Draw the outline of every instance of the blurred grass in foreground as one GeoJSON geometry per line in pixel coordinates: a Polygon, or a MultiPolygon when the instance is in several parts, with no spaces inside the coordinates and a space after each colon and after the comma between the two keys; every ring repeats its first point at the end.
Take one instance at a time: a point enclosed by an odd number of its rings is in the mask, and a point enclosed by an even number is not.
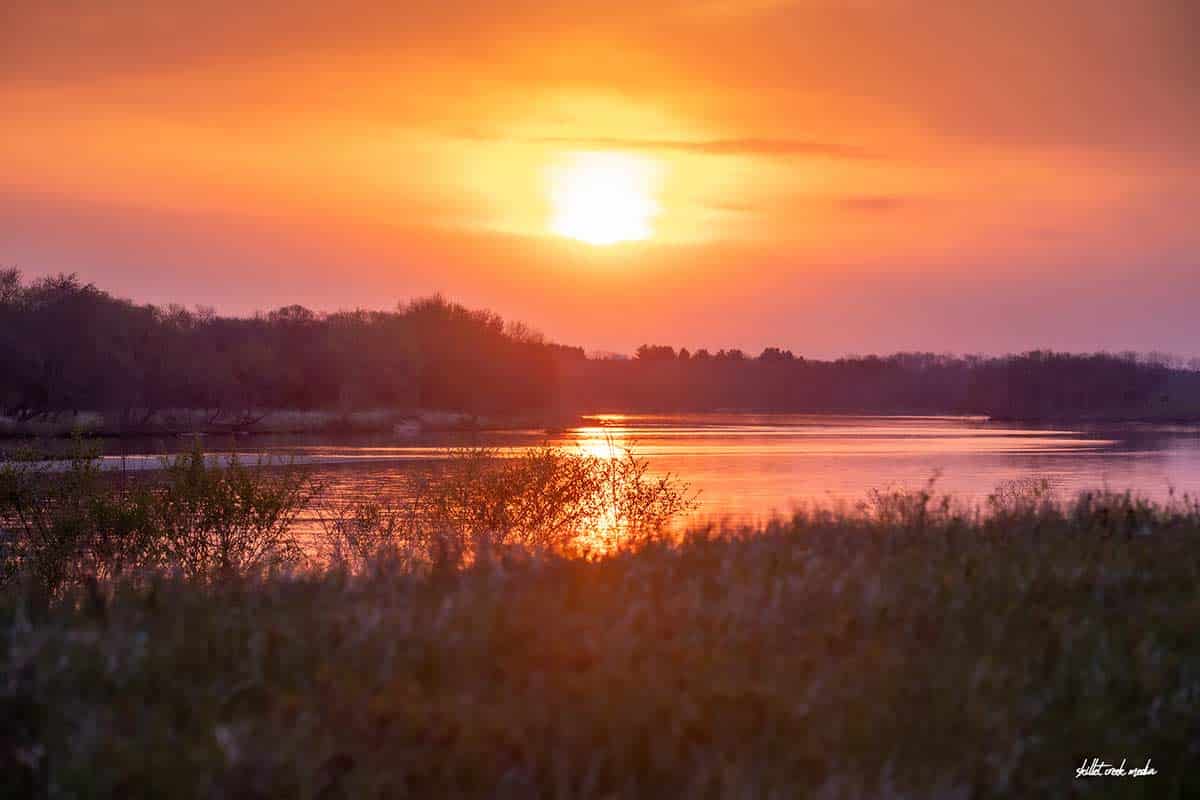
{"type": "Polygon", "coordinates": [[[1007,797],[1060,796],[1189,797],[1200,793],[1200,583],[1200,506],[1187,497],[1158,505],[1107,492],[1057,503],[1036,483],[998,489],[985,508],[964,510],[930,492],[876,492],[857,509],[811,510],[757,529],[699,529],[680,539],[644,535],[598,558],[524,539],[489,541],[464,560],[438,544],[421,560],[389,546],[326,565],[225,570],[218,577],[153,570],[67,584],[51,597],[13,581],[0,596],[0,773],[13,796],[470,797],[1007,797]],[[1075,769],[1092,757],[1137,767],[1152,759],[1154,777],[1075,779],[1075,769]]]}

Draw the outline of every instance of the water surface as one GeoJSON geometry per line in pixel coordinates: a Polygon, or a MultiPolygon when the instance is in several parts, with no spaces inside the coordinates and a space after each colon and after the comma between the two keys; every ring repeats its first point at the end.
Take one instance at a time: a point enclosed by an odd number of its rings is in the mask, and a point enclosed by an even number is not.
{"type": "MultiPolygon", "coordinates": [[[[541,444],[559,445],[601,455],[624,447],[649,460],[655,472],[671,472],[700,492],[700,515],[750,521],[809,502],[856,502],[873,488],[920,487],[936,476],[936,489],[979,501],[1004,481],[1027,478],[1044,479],[1062,496],[1097,488],[1127,489],[1162,500],[1171,492],[1200,494],[1200,426],[1024,426],[964,417],[872,417],[732,414],[608,415],[585,418],[585,425],[553,433],[537,430],[470,433],[432,433],[409,437],[390,435],[331,437],[289,436],[207,437],[205,447],[211,453],[237,452],[308,464],[329,486],[327,497],[334,501],[395,490],[424,465],[444,456],[446,447],[485,445],[511,452],[541,444]]],[[[187,439],[106,441],[108,466],[155,467],[161,454],[189,448],[187,439]]]]}

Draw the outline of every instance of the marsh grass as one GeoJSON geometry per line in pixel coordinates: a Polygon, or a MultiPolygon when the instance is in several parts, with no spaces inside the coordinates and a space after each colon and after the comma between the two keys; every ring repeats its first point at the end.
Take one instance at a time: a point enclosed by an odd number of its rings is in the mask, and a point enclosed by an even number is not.
{"type": "MultiPolygon", "coordinates": [[[[965,508],[926,489],[874,493],[855,509],[810,508],[760,527],[703,527],[678,538],[646,535],[596,557],[526,541],[519,525],[465,559],[400,558],[395,548],[366,548],[359,562],[287,571],[250,571],[204,582],[178,573],[69,586],[49,605],[30,604],[22,591],[0,593],[0,773],[13,796],[468,797],[1189,797],[1200,791],[1195,765],[1200,754],[1200,505],[1186,496],[1158,505],[1128,494],[1094,493],[1063,502],[1038,483],[1001,486],[982,508],[965,508]],[[1143,779],[1074,779],[1075,769],[1091,757],[1140,765],[1150,758],[1159,774],[1143,779]]],[[[472,466],[440,489],[473,509],[477,482],[494,480],[494,464],[472,466]]],[[[453,519],[467,531],[496,530],[514,506],[503,504],[453,519]]],[[[421,529],[418,523],[363,514],[350,520],[361,531],[421,529]]]]}

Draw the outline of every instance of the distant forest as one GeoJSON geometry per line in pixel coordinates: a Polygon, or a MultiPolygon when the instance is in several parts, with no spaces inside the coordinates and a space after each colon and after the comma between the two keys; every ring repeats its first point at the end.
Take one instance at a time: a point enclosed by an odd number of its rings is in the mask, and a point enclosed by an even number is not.
{"type": "Polygon", "coordinates": [[[1200,372],[1191,366],[1173,365],[1164,357],[1101,354],[1081,355],[1040,351],[1002,357],[954,356],[918,352],[812,361],[772,347],[753,357],[738,351],[675,351],[665,346],[645,346],[630,360],[577,359],[568,366],[563,382],[569,403],[600,409],[633,411],[742,409],[775,412],[903,414],[972,414],[1004,419],[1045,420],[1200,420],[1200,372]]]}
{"type": "Polygon", "coordinates": [[[248,318],[222,317],[210,311],[134,304],[66,275],[25,282],[17,270],[0,271],[0,414],[23,421],[65,412],[100,411],[133,424],[165,409],[184,408],[239,414],[253,409],[346,410],[386,408],[458,411],[495,417],[603,411],[743,410],[828,413],[965,413],[1017,419],[1200,419],[1200,370],[1161,358],[1103,354],[1075,355],[1040,351],[1005,357],[960,357],[912,353],[813,361],[774,347],[753,355],[734,350],[688,352],[667,346],[642,346],[632,357],[587,357],[583,349],[550,343],[527,327],[435,297],[400,305],[395,311],[351,311],[321,314],[293,305],[248,318]]]}

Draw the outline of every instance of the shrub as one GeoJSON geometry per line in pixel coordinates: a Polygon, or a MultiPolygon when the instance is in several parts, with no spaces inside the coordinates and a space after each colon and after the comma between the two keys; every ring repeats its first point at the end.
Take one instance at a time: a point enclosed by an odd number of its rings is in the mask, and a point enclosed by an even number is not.
{"type": "Polygon", "coordinates": [[[322,517],[326,551],[334,561],[354,567],[363,565],[384,553],[411,565],[441,563],[456,566],[471,562],[481,555],[514,549],[595,555],[656,536],[682,515],[696,507],[695,495],[671,475],[650,477],[647,462],[624,450],[609,459],[547,446],[509,454],[494,449],[474,448],[449,451],[444,462],[402,496],[388,500],[376,498],[340,507],[328,507],[322,517]]]}
{"type": "Polygon", "coordinates": [[[512,549],[596,554],[653,537],[695,506],[695,496],[670,475],[650,477],[647,463],[626,450],[609,459],[547,447],[509,454],[487,449],[454,449],[434,471],[393,498],[378,497],[346,505],[319,503],[322,487],[300,466],[261,460],[248,464],[235,456],[207,457],[201,450],[163,459],[162,470],[137,476],[102,469],[99,454],[81,441],[66,461],[23,450],[0,465],[0,524],[6,531],[0,563],[6,583],[19,579],[50,595],[89,578],[103,580],[131,572],[166,569],[202,581],[259,571],[331,562],[354,571],[387,556],[410,568],[459,567],[487,554],[512,549]],[[306,509],[315,512],[324,534],[311,542],[301,541],[296,522],[306,509]]]}
{"type": "Polygon", "coordinates": [[[203,579],[298,563],[301,549],[294,532],[294,521],[319,489],[305,471],[290,464],[279,468],[263,460],[248,466],[232,456],[220,465],[198,450],[165,459],[159,474],[136,477],[103,469],[99,453],[79,440],[66,460],[55,460],[30,450],[19,451],[0,463],[0,526],[4,531],[0,563],[4,583],[21,582],[40,593],[53,596],[72,584],[153,570],[179,571],[188,578],[203,579]]]}
{"type": "Polygon", "coordinates": [[[160,565],[179,570],[187,577],[207,579],[299,564],[303,551],[295,533],[295,521],[321,489],[304,470],[292,465],[273,465],[265,459],[248,466],[233,454],[220,463],[206,458],[198,446],[191,453],[164,460],[162,483],[154,493],[151,521],[160,544],[160,565]]]}
{"type": "Polygon", "coordinates": [[[78,439],[67,459],[54,462],[27,448],[10,455],[0,462],[0,524],[4,539],[0,546],[0,578],[7,583],[21,578],[43,593],[53,594],[87,576],[107,579],[152,563],[156,555],[156,528],[152,518],[153,500],[146,488],[119,486],[101,472],[98,453],[78,439]]]}

